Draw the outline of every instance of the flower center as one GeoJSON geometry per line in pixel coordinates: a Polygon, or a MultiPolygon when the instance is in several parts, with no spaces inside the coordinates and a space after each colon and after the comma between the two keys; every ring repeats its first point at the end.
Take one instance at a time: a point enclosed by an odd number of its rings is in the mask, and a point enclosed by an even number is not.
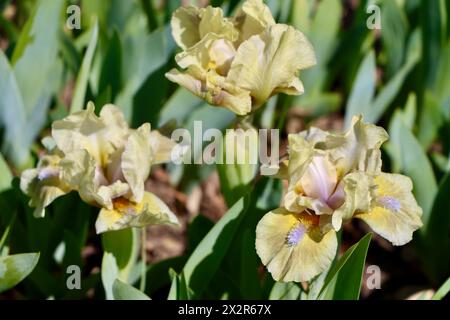
{"type": "Polygon", "coordinates": [[[112,200],[114,209],[123,214],[135,214],[141,210],[141,208],[139,208],[139,205],[123,197],[119,197],[112,200]]]}
{"type": "Polygon", "coordinates": [[[299,222],[289,231],[289,232],[286,238],[286,244],[289,246],[294,246],[298,244],[302,239],[306,233],[306,229],[304,225],[299,222]]]}
{"type": "Polygon", "coordinates": [[[321,156],[315,156],[310,163],[307,168],[305,173],[301,179],[301,186],[306,195],[309,197],[321,200],[325,202],[329,199],[336,187],[337,181],[337,175],[336,170],[326,158],[321,156]]]}
{"type": "Polygon", "coordinates": [[[398,212],[399,211],[401,207],[401,203],[396,198],[389,196],[382,196],[377,199],[378,203],[383,206],[383,207],[392,211],[398,212]]]}
{"type": "Polygon", "coordinates": [[[38,179],[41,181],[59,177],[59,170],[60,169],[56,168],[48,167],[50,168],[45,168],[40,171],[38,175],[38,179]]]}

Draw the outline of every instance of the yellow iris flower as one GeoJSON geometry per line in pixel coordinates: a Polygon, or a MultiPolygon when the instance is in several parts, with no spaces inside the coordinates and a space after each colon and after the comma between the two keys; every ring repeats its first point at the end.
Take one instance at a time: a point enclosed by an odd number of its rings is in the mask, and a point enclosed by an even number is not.
{"type": "Polygon", "coordinates": [[[412,183],[409,178],[398,174],[381,173],[381,156],[380,147],[389,137],[382,127],[364,123],[361,116],[353,118],[351,128],[343,134],[331,134],[316,128],[289,136],[289,161],[285,163],[284,178],[288,179],[289,186],[283,202],[283,207],[267,213],[258,224],[256,232],[256,249],[263,263],[276,281],[308,281],[328,268],[335,256],[337,247],[336,232],[340,230],[342,223],[353,218],[362,219],[377,233],[396,245],[404,245],[412,239],[413,232],[422,226],[421,218],[422,210],[418,205],[412,193],[412,183]]]}
{"type": "Polygon", "coordinates": [[[78,192],[83,201],[101,208],[96,224],[97,233],[131,227],[139,227],[151,224],[178,224],[177,218],[163,202],[153,194],[145,190],[145,183],[150,173],[151,165],[169,161],[174,142],[155,131],[151,131],[148,122],[135,130],[129,128],[120,110],[112,105],[105,105],[102,109],[99,117],[94,114],[95,106],[89,102],[87,109],[73,114],[60,121],[55,121],[52,126],[52,139],[54,147],[39,162],[37,168],[24,171],[21,177],[21,189],[31,197],[30,206],[35,207],[35,217],[43,217],[47,206],[57,198],[72,191],[78,192]]]}
{"type": "Polygon", "coordinates": [[[186,88],[212,105],[224,107],[239,115],[246,115],[261,106],[272,96],[280,92],[296,96],[305,92],[299,77],[300,70],[313,66],[316,62],[315,54],[311,44],[301,32],[290,26],[276,23],[268,7],[260,0],[246,0],[233,18],[226,18],[220,8],[197,8],[192,6],[179,8],[173,15],[171,23],[173,36],[176,42],[183,50],[176,58],[177,63],[185,72],[174,69],[165,75],[168,79],[186,88]]]}

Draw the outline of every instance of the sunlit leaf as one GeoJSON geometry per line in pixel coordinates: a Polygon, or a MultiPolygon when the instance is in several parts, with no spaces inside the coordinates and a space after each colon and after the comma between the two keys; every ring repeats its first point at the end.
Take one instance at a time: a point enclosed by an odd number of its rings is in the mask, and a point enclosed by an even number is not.
{"type": "Polygon", "coordinates": [[[35,267],[39,259],[39,253],[27,253],[21,254],[12,255],[4,257],[0,257],[0,293],[9,289],[15,286],[31,273],[35,267]]]}
{"type": "Polygon", "coordinates": [[[116,279],[113,284],[113,294],[114,300],[150,300],[150,298],[146,295],[137,289],[126,283],[118,279],[116,279]]]}
{"type": "Polygon", "coordinates": [[[97,45],[98,37],[98,24],[96,23],[93,28],[91,32],[91,38],[84,57],[82,62],[80,71],[77,78],[71,105],[71,112],[79,111],[83,109],[85,105],[85,101],[91,67],[97,45]]]}
{"type": "Polygon", "coordinates": [[[372,236],[371,232],[365,236],[356,244],[349,248],[336,264],[329,272],[325,280],[324,285],[319,296],[322,299],[345,300],[355,300],[359,299],[361,287],[362,277],[364,269],[366,256],[372,236]]]}

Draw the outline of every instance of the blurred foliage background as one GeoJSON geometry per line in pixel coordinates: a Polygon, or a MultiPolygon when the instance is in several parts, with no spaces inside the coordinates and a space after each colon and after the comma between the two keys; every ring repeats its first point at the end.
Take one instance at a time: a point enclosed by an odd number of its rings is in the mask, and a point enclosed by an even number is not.
{"type": "MultiPolygon", "coordinates": [[[[425,289],[437,289],[450,275],[450,41],[450,3],[445,0],[321,0],[267,0],[278,22],[291,24],[306,34],[315,48],[319,64],[301,74],[307,92],[300,97],[275,96],[256,115],[257,126],[264,128],[279,128],[284,136],[313,125],[332,130],[342,130],[354,114],[362,113],[367,121],[379,124],[388,130],[392,140],[383,147],[384,171],[401,172],[413,178],[416,198],[424,211],[424,227],[416,233],[413,243],[403,248],[394,248],[374,237],[366,262],[367,239],[362,239],[349,255],[354,264],[361,266],[357,271],[344,264],[335,270],[334,289],[324,294],[297,284],[276,284],[264,271],[254,249],[254,232],[257,221],[267,211],[278,206],[283,186],[272,179],[259,179],[255,185],[248,179],[228,182],[226,173],[233,169],[204,165],[168,166],[155,169],[147,186],[167,201],[183,222],[183,228],[177,231],[150,227],[145,293],[153,298],[287,298],[359,298],[364,264],[378,264],[383,271],[382,290],[362,290],[364,298],[402,298],[425,289]],[[381,30],[367,28],[367,20],[377,12],[367,10],[373,3],[380,8],[381,30]],[[342,294],[342,282],[350,289],[342,294]]],[[[129,285],[139,284],[142,263],[138,254],[139,241],[135,229],[96,236],[92,225],[98,210],[84,204],[73,194],[57,200],[49,209],[45,219],[34,219],[19,188],[17,176],[26,168],[33,166],[43,150],[40,140],[48,134],[51,122],[83,108],[88,101],[93,101],[98,109],[107,102],[120,106],[133,128],[147,121],[167,134],[177,127],[192,129],[195,120],[203,121],[203,127],[225,129],[234,123],[234,115],[223,109],[213,108],[165,79],[164,74],[173,67],[176,48],[170,33],[170,15],[179,6],[188,3],[219,6],[231,14],[240,1],[120,0],[0,0],[0,254],[3,263],[17,263],[16,282],[31,271],[31,275],[13,289],[4,292],[0,298],[32,299],[117,298],[121,288],[134,297],[129,285]],[[66,268],[71,265],[82,266],[82,290],[68,290],[66,268]],[[68,10],[70,5],[79,5],[81,28],[70,30],[66,22],[73,12],[68,10]],[[40,254],[8,262],[12,254],[40,252],[40,254]],[[118,276],[123,282],[113,283],[118,276]]],[[[355,223],[344,230],[341,251],[359,240],[367,228],[355,223]]],[[[429,297],[421,293],[416,298],[429,297]]]]}

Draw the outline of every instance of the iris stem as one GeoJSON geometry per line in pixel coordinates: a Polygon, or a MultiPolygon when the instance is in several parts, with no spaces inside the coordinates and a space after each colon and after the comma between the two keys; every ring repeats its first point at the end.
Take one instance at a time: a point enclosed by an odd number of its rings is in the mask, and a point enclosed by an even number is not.
{"type": "Polygon", "coordinates": [[[147,241],[146,227],[142,227],[141,230],[141,272],[140,287],[140,291],[145,292],[146,282],[146,261],[147,256],[146,239],[147,241]]]}

